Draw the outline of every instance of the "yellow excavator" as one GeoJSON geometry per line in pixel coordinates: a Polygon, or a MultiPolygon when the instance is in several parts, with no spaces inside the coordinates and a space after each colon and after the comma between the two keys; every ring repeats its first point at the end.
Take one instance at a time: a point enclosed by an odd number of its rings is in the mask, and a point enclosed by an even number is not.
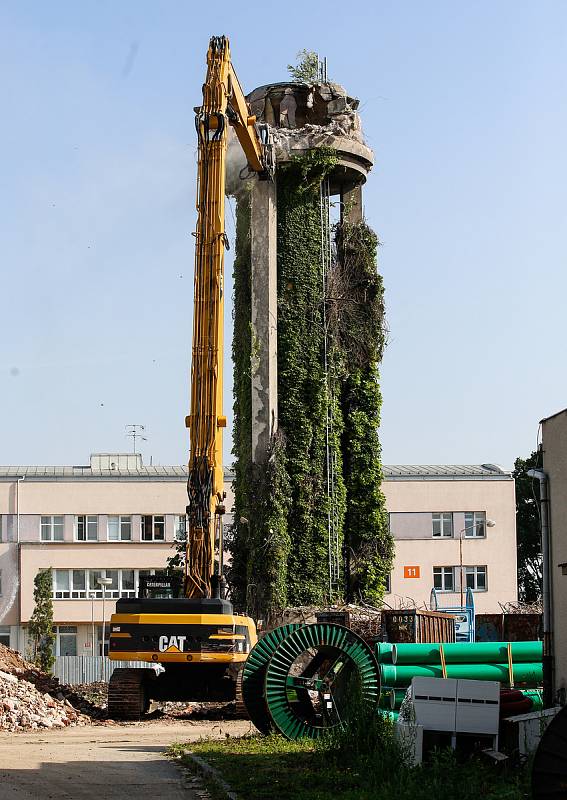
{"type": "Polygon", "coordinates": [[[223,548],[224,480],[222,464],[222,432],[227,420],[222,413],[223,373],[223,277],[224,251],[228,244],[225,228],[225,173],[229,126],[233,128],[251,168],[263,180],[272,180],[274,169],[269,129],[255,122],[231,62],[228,38],[212,37],[209,44],[202,106],[195,109],[198,144],[197,228],[196,233],[190,415],[185,420],[190,432],[190,455],[188,470],[187,536],[182,597],[175,597],[171,582],[159,575],[145,580],[137,598],[119,599],[110,623],[109,656],[111,660],[148,662],[148,667],[115,668],[108,689],[108,716],[138,718],[148,710],[151,700],[234,700],[240,670],[258,637],[253,619],[235,614],[225,595],[223,572],[223,548]]]}

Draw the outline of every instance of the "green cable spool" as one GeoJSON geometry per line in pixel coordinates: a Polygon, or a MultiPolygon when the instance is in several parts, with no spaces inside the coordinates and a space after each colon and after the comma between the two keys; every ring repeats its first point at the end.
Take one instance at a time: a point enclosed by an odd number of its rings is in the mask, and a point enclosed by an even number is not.
{"type": "Polygon", "coordinates": [[[273,731],[273,724],[266,703],[264,695],[264,685],[267,666],[275,650],[289,634],[302,626],[294,623],[278,627],[262,637],[252,649],[244,665],[242,677],[242,697],[250,718],[260,732],[267,734],[273,731]]]}
{"type": "MultiPolygon", "coordinates": [[[[389,686],[400,687],[409,686],[413,677],[443,678],[442,666],[436,664],[424,665],[380,665],[381,681],[389,686]]],[[[509,680],[508,663],[503,664],[446,664],[446,677],[459,679],[490,680],[508,684],[509,680]]],[[[531,684],[537,686],[542,685],[542,663],[513,663],[514,682],[531,684]]]]}
{"type": "Polygon", "coordinates": [[[371,649],[362,639],[349,629],[338,625],[318,623],[301,627],[288,635],[273,653],[266,672],[264,693],[269,713],[277,729],[288,739],[308,738],[317,739],[328,730],[342,725],[350,712],[356,709],[357,697],[364,706],[377,707],[380,694],[380,676],[377,662],[371,649]]]}
{"type": "MultiPolygon", "coordinates": [[[[442,644],[446,664],[496,664],[508,662],[508,642],[455,642],[442,644]]],[[[399,665],[421,664],[426,665],[441,664],[440,643],[415,643],[405,644],[394,644],[391,656],[391,663],[399,665]]],[[[510,642],[513,662],[522,663],[541,662],[543,655],[543,645],[541,641],[510,642]]]]}
{"type": "Polygon", "coordinates": [[[374,646],[374,654],[378,663],[382,663],[393,664],[392,656],[394,645],[388,642],[376,642],[374,646]]]}

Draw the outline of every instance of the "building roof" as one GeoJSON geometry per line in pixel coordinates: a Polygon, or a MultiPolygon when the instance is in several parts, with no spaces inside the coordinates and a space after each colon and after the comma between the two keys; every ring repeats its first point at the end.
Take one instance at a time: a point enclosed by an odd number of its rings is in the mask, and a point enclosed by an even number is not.
{"type": "MultiPolygon", "coordinates": [[[[14,465],[12,466],[0,466],[0,479],[13,481],[20,477],[33,480],[53,480],[57,481],[76,480],[106,480],[110,479],[135,480],[176,480],[187,481],[188,471],[186,466],[147,466],[141,465],[134,469],[122,467],[111,469],[103,469],[85,465],[75,466],[60,466],[14,465]]],[[[382,467],[385,480],[502,480],[511,479],[510,473],[493,464],[481,465],[391,465],[382,467]]],[[[235,471],[229,467],[224,470],[225,480],[233,480],[235,471]]]]}
{"type": "Polygon", "coordinates": [[[479,465],[386,465],[383,468],[385,480],[478,480],[511,479],[511,474],[495,464],[486,463],[479,465]]]}
{"type": "Polygon", "coordinates": [[[555,413],[543,418],[540,420],[540,424],[544,423],[550,420],[567,412],[567,408],[559,411],[555,413]]]}

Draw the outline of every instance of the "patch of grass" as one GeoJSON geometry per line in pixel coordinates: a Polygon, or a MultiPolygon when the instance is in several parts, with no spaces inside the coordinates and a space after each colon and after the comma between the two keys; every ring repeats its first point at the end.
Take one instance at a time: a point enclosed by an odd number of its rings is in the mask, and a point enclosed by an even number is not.
{"type": "MultiPolygon", "coordinates": [[[[317,741],[305,740],[290,742],[278,735],[232,738],[220,741],[205,740],[172,748],[171,752],[178,755],[185,749],[194,752],[216,769],[242,800],[330,800],[376,800],[391,796],[399,800],[436,800],[440,797],[456,800],[524,800],[530,797],[528,770],[518,768],[502,774],[490,764],[474,759],[460,763],[451,750],[438,751],[426,765],[415,768],[407,766],[407,757],[394,740],[392,724],[380,717],[373,720],[354,720],[341,732],[335,732],[317,741]]],[[[190,759],[184,762],[191,767],[190,759]]]]}

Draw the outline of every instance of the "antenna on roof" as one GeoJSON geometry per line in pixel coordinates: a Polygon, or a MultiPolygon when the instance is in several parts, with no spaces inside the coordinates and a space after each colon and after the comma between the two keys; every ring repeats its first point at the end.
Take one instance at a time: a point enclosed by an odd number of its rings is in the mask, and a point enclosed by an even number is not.
{"type": "Polygon", "coordinates": [[[138,439],[141,441],[147,441],[147,437],[143,436],[143,432],[145,432],[145,426],[140,424],[127,424],[126,427],[126,436],[132,438],[133,442],[133,453],[136,454],[136,440],[138,439]]]}

